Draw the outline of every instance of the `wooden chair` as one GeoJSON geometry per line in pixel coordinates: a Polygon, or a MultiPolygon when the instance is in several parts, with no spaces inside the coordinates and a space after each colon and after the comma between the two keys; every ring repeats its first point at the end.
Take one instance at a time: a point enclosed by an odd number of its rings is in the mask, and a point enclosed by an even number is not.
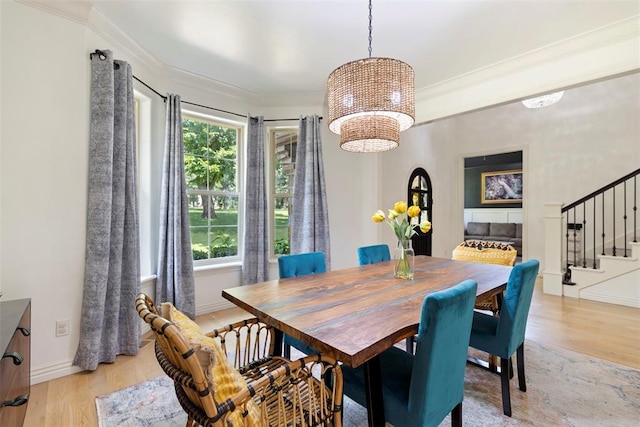
{"type": "Polygon", "coordinates": [[[142,293],[137,296],[136,305],[140,317],[148,324],[155,335],[155,346],[156,358],[166,374],[173,379],[178,400],[188,416],[186,427],[201,425],[218,427],[245,426],[331,426],[340,427],[342,423],[342,371],[335,359],[322,355],[309,356],[292,362],[283,358],[270,356],[273,350],[273,330],[255,319],[244,320],[199,336],[190,326],[186,328],[185,323],[195,323],[179,312],[187,320],[176,318],[173,323],[159,314],[150,297],[142,293]],[[211,366],[210,354],[204,351],[213,348],[221,357],[211,366]],[[232,393],[225,398],[223,393],[232,393]]]}

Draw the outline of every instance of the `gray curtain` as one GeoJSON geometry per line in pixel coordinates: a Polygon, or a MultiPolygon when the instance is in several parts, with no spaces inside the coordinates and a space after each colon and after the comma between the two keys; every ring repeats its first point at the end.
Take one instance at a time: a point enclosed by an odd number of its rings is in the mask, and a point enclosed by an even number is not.
{"type": "Polygon", "coordinates": [[[95,370],[100,362],[114,362],[117,355],[122,354],[132,355],[137,354],[139,345],[139,321],[134,302],[139,289],[140,272],[139,234],[137,204],[135,124],[134,119],[132,73],[130,65],[123,61],[113,60],[112,51],[103,51],[102,54],[91,54],[92,77],[91,84],[91,114],[89,150],[87,224],[84,286],[79,343],[73,364],[87,370],[95,370]]]}
{"type": "Polygon", "coordinates": [[[160,213],[160,237],[158,265],[155,296],[156,302],[170,302],[177,308],[191,318],[195,318],[195,291],[189,222],[186,180],[184,171],[182,121],[180,99],[179,95],[168,95],[166,102],[166,125],[160,213]]]}
{"type": "Polygon", "coordinates": [[[254,117],[248,116],[247,161],[246,186],[243,250],[243,259],[242,274],[243,284],[250,284],[268,280],[269,244],[268,229],[269,231],[265,169],[265,153],[264,149],[265,139],[263,117],[254,117]]]}
{"type": "Polygon", "coordinates": [[[330,270],[330,239],[326,193],[320,132],[320,118],[316,116],[308,116],[300,119],[296,158],[296,166],[294,182],[293,211],[291,222],[291,253],[299,253],[319,251],[324,253],[327,270],[330,270]]]}

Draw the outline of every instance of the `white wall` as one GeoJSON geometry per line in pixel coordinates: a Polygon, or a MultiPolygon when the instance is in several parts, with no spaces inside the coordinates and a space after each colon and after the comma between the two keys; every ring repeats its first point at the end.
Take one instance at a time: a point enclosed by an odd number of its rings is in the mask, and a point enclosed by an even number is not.
{"type": "Polygon", "coordinates": [[[433,220],[433,244],[435,256],[448,256],[463,236],[463,158],[481,155],[522,150],[525,198],[523,206],[523,249],[525,258],[544,259],[543,222],[543,205],[548,202],[570,203],[638,168],[640,160],[640,74],[634,74],[565,91],[564,98],[554,106],[538,109],[527,109],[519,102],[462,115],[413,128],[402,134],[400,148],[383,157],[383,184],[386,206],[395,198],[402,197],[409,173],[416,166],[423,166],[431,176],[434,189],[433,220]],[[418,164],[414,159],[422,159],[418,164]]]}
{"type": "MultiPolygon", "coordinates": [[[[17,2],[0,1],[0,207],[0,286],[5,294],[3,300],[32,297],[32,381],[37,382],[72,373],[71,363],[77,347],[84,274],[90,74],[89,53],[96,49],[113,49],[114,57],[131,62],[135,74],[161,93],[179,93],[182,99],[236,112],[280,118],[311,114],[327,116],[323,98],[312,103],[302,99],[283,101],[284,107],[260,107],[268,104],[251,94],[235,92],[163,67],[91,11],[85,22],[63,18],[17,2]],[[71,334],[66,337],[55,338],[55,320],[70,320],[71,334]]],[[[638,90],[638,75],[622,80],[626,85],[619,96],[616,83],[603,83],[579,97],[575,88],[556,106],[534,112],[513,104],[416,127],[401,134],[401,148],[385,154],[352,154],[339,149],[338,137],[322,126],[322,134],[331,234],[332,269],[356,265],[356,247],[381,241],[393,244],[393,235],[386,225],[375,224],[369,219],[376,209],[385,209],[406,196],[406,183],[414,167],[424,167],[430,174],[434,188],[434,255],[448,257],[463,232],[463,156],[524,149],[526,190],[525,219],[532,239],[525,238],[531,255],[542,259],[542,242],[535,238],[542,219],[541,208],[545,200],[572,200],[636,167],[639,159],[638,128],[638,90]],[[569,153],[579,158],[577,163],[568,161],[569,153]],[[567,182],[569,186],[561,188],[555,182],[567,182]]],[[[141,185],[141,197],[149,206],[141,210],[147,259],[143,263],[149,276],[155,271],[157,214],[164,133],[164,103],[148,89],[136,82],[135,89],[149,98],[151,123],[147,146],[141,151],[140,166],[152,169],[141,185]]],[[[219,295],[222,289],[240,284],[240,266],[235,265],[196,271],[196,296],[198,313],[228,305],[219,295]]],[[[142,289],[153,290],[153,281],[146,280],[142,289]]]]}
{"type": "Polygon", "coordinates": [[[522,208],[503,208],[497,207],[495,208],[464,208],[464,228],[466,229],[468,222],[485,222],[508,223],[523,223],[523,212],[522,208]]]}
{"type": "MultiPolygon", "coordinates": [[[[2,225],[1,227],[2,221],[2,186],[0,180],[0,261],[2,258],[2,225]]],[[[2,50],[2,43],[0,39],[0,100],[2,99],[2,50]]],[[[2,151],[3,153],[2,144],[2,132],[0,132],[0,179],[2,176],[2,151]]],[[[0,300],[3,294],[2,285],[2,262],[0,262],[0,300]]],[[[2,9],[0,6],[0,34],[2,34],[2,9]]],[[[0,129],[2,129],[2,103],[0,102],[0,129]]]]}
{"type": "Polygon", "coordinates": [[[2,130],[2,225],[2,280],[5,300],[32,297],[32,369],[68,364],[74,353],[77,342],[83,271],[87,176],[88,92],[88,52],[85,47],[85,26],[62,20],[13,2],[2,2],[2,130]],[[71,320],[71,336],[55,339],[55,320],[71,320]]]}

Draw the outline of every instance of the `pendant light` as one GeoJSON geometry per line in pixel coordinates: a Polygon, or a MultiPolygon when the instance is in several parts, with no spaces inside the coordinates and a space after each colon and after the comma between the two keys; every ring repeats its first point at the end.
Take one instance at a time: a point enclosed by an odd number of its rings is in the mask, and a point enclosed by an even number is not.
{"type": "Polygon", "coordinates": [[[415,118],[415,105],[414,72],[411,66],[399,60],[388,58],[372,57],[372,4],[369,0],[369,57],[353,61],[336,68],[329,76],[327,81],[328,101],[328,120],[330,130],[340,135],[340,145],[342,149],[354,152],[379,152],[399,147],[399,133],[411,127],[415,118]]]}

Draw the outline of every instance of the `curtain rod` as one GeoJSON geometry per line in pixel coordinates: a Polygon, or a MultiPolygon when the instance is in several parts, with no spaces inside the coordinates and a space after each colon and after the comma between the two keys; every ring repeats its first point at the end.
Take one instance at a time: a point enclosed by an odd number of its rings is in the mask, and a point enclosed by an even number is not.
{"type": "MultiPolygon", "coordinates": [[[[181,100],[181,103],[187,104],[199,107],[229,114],[244,118],[248,116],[208,106],[187,101],[181,100]]],[[[160,97],[166,102],[167,96],[163,95],[144,82],[134,75],[132,76],[135,80],[142,84],[150,90],[160,97]]],[[[94,55],[99,55],[100,59],[102,60],[106,59],[106,56],[102,50],[96,49],[94,52],[89,54],[90,59],[92,59],[94,55]]],[[[264,122],[289,121],[296,121],[300,118],[295,119],[264,119],[264,122]]],[[[322,121],[322,116],[318,118],[322,121]]]]}

